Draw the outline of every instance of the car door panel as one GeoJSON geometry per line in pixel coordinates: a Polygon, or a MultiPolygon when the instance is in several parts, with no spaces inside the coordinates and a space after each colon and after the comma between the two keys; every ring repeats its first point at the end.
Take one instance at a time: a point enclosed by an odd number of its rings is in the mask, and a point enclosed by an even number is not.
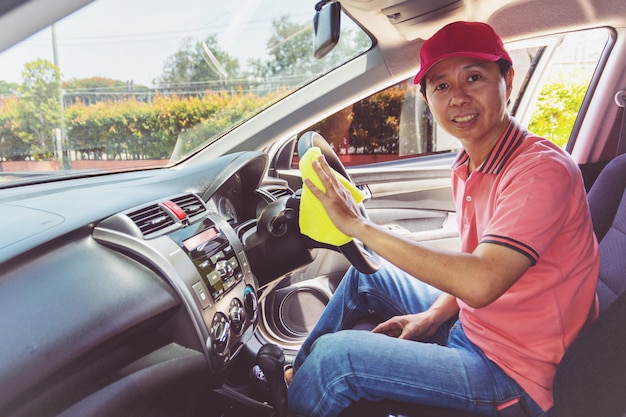
{"type": "Polygon", "coordinates": [[[429,163],[400,161],[393,163],[387,163],[383,166],[376,166],[348,169],[350,176],[357,185],[367,190],[370,198],[365,203],[366,210],[372,221],[393,231],[419,241],[426,241],[446,239],[452,249],[458,249],[456,225],[454,221],[454,210],[450,181],[450,168],[454,155],[447,155],[433,160],[429,163]]]}

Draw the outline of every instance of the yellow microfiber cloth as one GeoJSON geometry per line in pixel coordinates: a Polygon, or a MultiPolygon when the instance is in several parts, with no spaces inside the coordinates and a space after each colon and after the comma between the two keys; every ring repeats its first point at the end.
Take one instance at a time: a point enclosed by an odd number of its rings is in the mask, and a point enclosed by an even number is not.
{"type": "MultiPolygon", "coordinates": [[[[300,204],[299,224],[301,233],[319,242],[329,244],[335,246],[341,246],[352,241],[351,237],[338,230],[331,220],[322,204],[316,196],[305,186],[303,186],[300,204]]],[[[316,147],[312,147],[306,151],[299,162],[299,166],[303,181],[307,178],[322,191],[326,191],[312,164],[321,154],[320,148],[316,147]]],[[[334,174],[338,179],[350,192],[356,203],[359,204],[363,201],[364,197],[363,193],[353,184],[340,174],[333,169],[334,174]]]]}

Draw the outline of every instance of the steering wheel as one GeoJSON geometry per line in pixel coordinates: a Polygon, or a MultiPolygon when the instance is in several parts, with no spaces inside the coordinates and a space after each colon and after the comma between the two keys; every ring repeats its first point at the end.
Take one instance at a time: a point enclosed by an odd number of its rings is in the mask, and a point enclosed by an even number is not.
{"type": "MultiPolygon", "coordinates": [[[[340,251],[353,266],[359,271],[366,274],[370,274],[377,271],[380,266],[380,258],[359,241],[355,239],[338,247],[331,247],[340,251]]],[[[307,150],[313,147],[318,147],[332,168],[351,182],[354,183],[349,176],[342,162],[327,141],[318,132],[308,131],[301,136],[298,141],[298,154],[301,159],[307,150]]],[[[329,245],[323,244],[306,237],[309,246],[316,247],[324,247],[328,249],[329,245]]],[[[364,217],[368,218],[363,202],[359,206],[361,213],[364,217]]]]}

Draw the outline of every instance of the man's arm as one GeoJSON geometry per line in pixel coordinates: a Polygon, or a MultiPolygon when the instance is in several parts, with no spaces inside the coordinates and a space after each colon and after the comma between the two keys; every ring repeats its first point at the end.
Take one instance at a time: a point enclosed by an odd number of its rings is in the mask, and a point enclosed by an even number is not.
{"type": "Polygon", "coordinates": [[[321,157],[318,161],[314,161],[313,165],[325,188],[324,193],[309,181],[304,183],[322,203],[336,226],[344,233],[361,241],[375,252],[408,273],[437,288],[460,299],[470,306],[478,308],[488,305],[499,297],[515,283],[531,265],[531,260],[526,256],[510,248],[501,245],[484,243],[480,244],[473,253],[459,253],[432,248],[395,234],[363,217],[348,192],[333,175],[325,159],[321,157]]]}
{"type": "Polygon", "coordinates": [[[504,246],[485,243],[480,244],[473,253],[466,253],[447,251],[430,247],[397,235],[363,218],[351,226],[350,233],[346,233],[361,241],[375,252],[410,274],[431,285],[462,300],[467,304],[477,308],[485,306],[496,300],[516,282],[531,265],[531,260],[523,254],[504,246]]]}

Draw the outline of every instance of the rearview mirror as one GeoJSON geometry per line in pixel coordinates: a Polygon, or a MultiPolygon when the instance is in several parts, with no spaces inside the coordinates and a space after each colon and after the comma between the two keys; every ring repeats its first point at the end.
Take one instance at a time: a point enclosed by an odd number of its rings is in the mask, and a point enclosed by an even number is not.
{"type": "Polygon", "coordinates": [[[319,59],[328,54],[338,43],[340,35],[340,25],[341,3],[330,0],[322,0],[316,4],[315,8],[316,12],[313,20],[314,30],[314,56],[319,59]]]}

